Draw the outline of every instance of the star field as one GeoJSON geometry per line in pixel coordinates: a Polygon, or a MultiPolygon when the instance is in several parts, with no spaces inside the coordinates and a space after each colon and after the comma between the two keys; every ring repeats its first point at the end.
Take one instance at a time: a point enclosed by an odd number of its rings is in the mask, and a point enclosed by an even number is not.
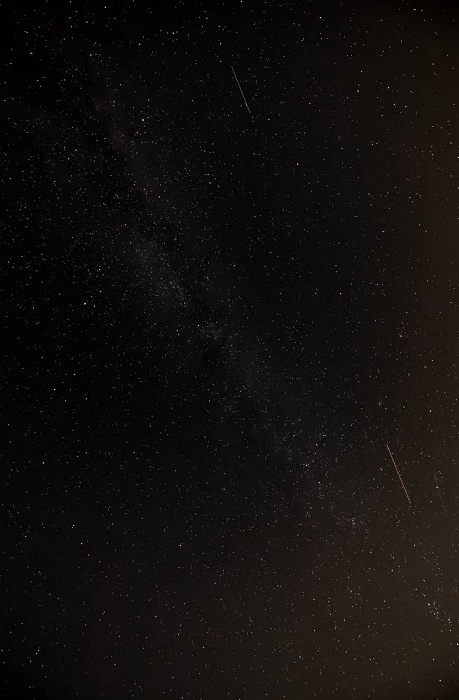
{"type": "Polygon", "coordinates": [[[161,9],[147,3],[7,3],[4,13],[2,144],[2,308],[4,348],[0,360],[2,384],[2,674],[0,694],[4,698],[345,699],[451,700],[459,695],[458,481],[459,155],[458,140],[459,12],[445,3],[229,3],[175,2],[161,9]]]}

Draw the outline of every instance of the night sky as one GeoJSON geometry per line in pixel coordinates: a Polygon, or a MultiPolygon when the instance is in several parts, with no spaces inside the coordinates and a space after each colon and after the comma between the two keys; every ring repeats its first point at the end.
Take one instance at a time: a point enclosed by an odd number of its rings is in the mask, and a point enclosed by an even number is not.
{"type": "Polygon", "coordinates": [[[458,405],[459,233],[459,9],[452,4],[416,2],[172,2],[64,2],[8,3],[2,9],[2,157],[1,356],[1,675],[0,697],[42,699],[150,698],[230,700],[386,699],[441,700],[459,698],[459,409],[458,405]]]}

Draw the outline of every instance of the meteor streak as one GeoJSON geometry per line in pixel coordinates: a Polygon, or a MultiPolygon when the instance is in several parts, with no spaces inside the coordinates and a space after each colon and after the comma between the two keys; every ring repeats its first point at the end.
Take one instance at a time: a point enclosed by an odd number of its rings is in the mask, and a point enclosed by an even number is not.
{"type": "Polygon", "coordinates": [[[393,456],[389,446],[387,443],[386,446],[398,476],[400,480],[401,484],[406,496],[409,503],[411,506],[411,501],[407,491],[400,473],[396,464],[393,456]]]}
{"type": "Polygon", "coordinates": [[[238,79],[235,71],[233,66],[231,66],[232,71],[240,91],[245,104],[245,105],[251,115],[251,111],[249,107],[246,99],[241,86],[238,79]]]}

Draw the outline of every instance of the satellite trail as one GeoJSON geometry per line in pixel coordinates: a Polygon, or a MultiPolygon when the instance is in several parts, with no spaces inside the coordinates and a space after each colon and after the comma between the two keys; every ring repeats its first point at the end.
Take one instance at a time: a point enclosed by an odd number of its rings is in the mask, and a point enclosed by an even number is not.
{"type": "Polygon", "coordinates": [[[387,449],[389,453],[394,466],[400,480],[401,484],[406,496],[409,503],[411,506],[411,501],[407,491],[400,473],[394,459],[391,451],[388,444],[386,444],[387,449]]]}
{"type": "Polygon", "coordinates": [[[444,515],[446,515],[446,511],[442,496],[439,485],[437,476],[438,475],[434,474],[434,479],[436,483],[436,486],[440,500],[442,507],[442,508],[444,515]]]}
{"type": "Polygon", "coordinates": [[[240,84],[233,66],[231,66],[231,68],[238,86],[245,104],[245,105],[251,115],[251,111],[249,107],[246,99],[240,84]]]}
{"type": "Polygon", "coordinates": [[[83,228],[80,232],[72,245],[69,250],[66,257],[69,257],[80,239],[85,231],[85,227],[83,227],[83,228]]]}

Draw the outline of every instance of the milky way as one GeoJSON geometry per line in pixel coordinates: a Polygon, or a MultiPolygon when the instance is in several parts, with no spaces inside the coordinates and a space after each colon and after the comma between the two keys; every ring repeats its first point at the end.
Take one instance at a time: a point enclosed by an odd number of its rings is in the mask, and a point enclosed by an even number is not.
{"type": "Polygon", "coordinates": [[[456,92],[459,67],[458,13],[452,6],[294,2],[279,6],[224,2],[210,5],[178,3],[159,11],[140,3],[94,7],[63,3],[26,10],[13,4],[5,13],[3,144],[3,308],[5,349],[2,355],[3,575],[0,592],[5,608],[2,639],[5,697],[54,698],[377,698],[450,699],[459,695],[457,412],[458,224],[459,161],[456,92]]]}

